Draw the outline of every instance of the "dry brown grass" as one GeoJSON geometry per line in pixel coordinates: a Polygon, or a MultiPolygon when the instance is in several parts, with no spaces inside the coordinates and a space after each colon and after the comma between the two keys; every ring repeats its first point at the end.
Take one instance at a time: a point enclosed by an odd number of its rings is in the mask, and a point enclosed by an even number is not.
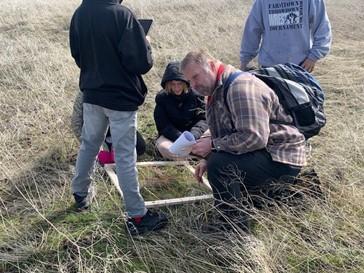
{"type": "MultiPolygon", "coordinates": [[[[320,199],[306,197],[302,202],[307,205],[301,209],[282,206],[254,212],[255,224],[252,234],[245,233],[204,235],[196,227],[196,219],[210,205],[188,206],[167,209],[171,219],[171,225],[160,234],[134,239],[125,234],[122,223],[122,209],[116,191],[109,186],[102,172],[98,172],[95,177],[99,194],[93,212],[77,215],[68,209],[72,203],[69,192],[69,183],[72,176],[74,160],[78,145],[69,128],[72,105],[77,88],[78,70],[70,56],[68,46],[68,26],[70,18],[79,1],[72,0],[0,1],[0,119],[0,272],[358,272],[364,272],[364,135],[364,60],[363,0],[341,1],[327,0],[328,9],[334,32],[334,42],[331,54],[318,64],[315,74],[326,90],[328,123],[321,135],[313,140],[313,156],[311,161],[320,176],[326,198],[320,199]]],[[[200,47],[208,49],[211,54],[230,64],[237,65],[242,24],[252,1],[223,0],[188,0],[178,1],[156,0],[129,0],[125,2],[141,17],[153,17],[155,22],[150,33],[154,50],[155,66],[145,77],[150,93],[139,114],[139,126],[146,137],[151,139],[156,135],[151,112],[165,64],[172,59],[180,59],[189,50],[200,47]]]]}

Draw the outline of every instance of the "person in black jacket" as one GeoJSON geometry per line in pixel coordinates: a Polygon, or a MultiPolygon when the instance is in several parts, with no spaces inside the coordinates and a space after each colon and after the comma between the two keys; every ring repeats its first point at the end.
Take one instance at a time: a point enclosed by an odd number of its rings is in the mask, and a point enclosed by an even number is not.
{"type": "Polygon", "coordinates": [[[124,6],[120,5],[121,0],[83,0],[82,4],[77,8],[72,18],[69,32],[71,53],[80,70],[79,88],[83,93],[83,116],[84,122],[82,127],[81,144],[76,163],[75,175],[72,181],[72,190],[78,211],[88,208],[94,194],[91,190],[91,176],[96,156],[105,137],[108,124],[110,128],[115,155],[116,170],[120,187],[123,192],[125,207],[128,218],[126,222],[128,231],[133,235],[161,228],[167,224],[167,217],[162,213],[152,212],[146,209],[144,200],[140,194],[137,175],[135,146],[136,140],[136,112],[138,108],[144,101],[147,90],[141,75],[146,73],[152,68],[153,64],[150,45],[146,38],[142,27],[132,12],[124,6]]]}
{"type": "Polygon", "coordinates": [[[156,104],[154,112],[154,118],[158,133],[158,138],[156,142],[157,149],[164,158],[176,160],[181,159],[181,158],[170,152],[169,148],[176,139],[185,131],[190,131],[197,141],[204,133],[208,134],[208,128],[205,116],[205,104],[202,97],[198,96],[189,89],[189,84],[179,69],[180,63],[176,61],[168,63],[161,81],[162,90],[157,94],[155,100],[156,104]]]}

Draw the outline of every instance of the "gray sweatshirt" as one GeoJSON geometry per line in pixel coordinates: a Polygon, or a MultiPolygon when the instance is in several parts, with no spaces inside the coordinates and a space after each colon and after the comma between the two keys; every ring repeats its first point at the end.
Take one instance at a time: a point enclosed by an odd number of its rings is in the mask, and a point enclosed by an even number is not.
{"type": "Polygon", "coordinates": [[[317,60],[325,56],[329,51],[331,44],[331,26],[326,11],[324,0],[301,0],[297,1],[289,0],[255,0],[246,22],[241,43],[240,56],[241,63],[248,64],[258,53],[258,63],[263,66],[269,66],[281,63],[292,63],[299,64],[307,58],[317,60]]]}

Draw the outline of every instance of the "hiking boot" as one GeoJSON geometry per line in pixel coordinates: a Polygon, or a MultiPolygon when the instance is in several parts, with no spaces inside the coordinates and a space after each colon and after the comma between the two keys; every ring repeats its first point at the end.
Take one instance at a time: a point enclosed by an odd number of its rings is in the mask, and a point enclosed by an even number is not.
{"type": "Polygon", "coordinates": [[[248,232],[250,228],[250,223],[251,219],[248,213],[240,211],[231,215],[227,214],[220,214],[217,218],[216,216],[211,218],[206,222],[201,224],[201,232],[206,233],[223,232],[227,232],[232,231],[237,232],[241,231],[248,232]]]}
{"type": "Polygon", "coordinates": [[[80,212],[86,210],[90,207],[93,200],[96,194],[96,189],[92,186],[90,186],[88,194],[85,196],[83,196],[77,193],[73,193],[74,199],[75,199],[75,203],[76,211],[80,212]]]}
{"type": "Polygon", "coordinates": [[[248,232],[250,228],[251,218],[249,214],[244,212],[239,212],[238,214],[233,216],[229,216],[225,217],[225,223],[226,221],[225,228],[225,229],[235,231],[243,230],[242,231],[248,232]]]}
{"type": "Polygon", "coordinates": [[[128,231],[131,235],[139,235],[143,234],[147,232],[159,230],[166,226],[168,222],[167,215],[162,212],[153,212],[149,209],[146,214],[142,217],[128,218],[126,221],[126,227],[128,231]]]}

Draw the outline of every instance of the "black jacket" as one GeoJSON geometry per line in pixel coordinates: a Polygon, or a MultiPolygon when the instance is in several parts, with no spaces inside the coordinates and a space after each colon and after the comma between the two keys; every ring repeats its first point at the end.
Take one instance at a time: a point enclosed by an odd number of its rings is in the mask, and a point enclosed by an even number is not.
{"type": "Polygon", "coordinates": [[[205,103],[203,102],[203,98],[196,95],[191,91],[178,96],[171,94],[164,90],[161,90],[157,95],[155,100],[156,104],[154,112],[154,118],[159,135],[163,135],[170,140],[174,141],[180,136],[183,131],[190,131],[194,136],[197,140],[208,128],[205,116],[205,103]]]}
{"type": "Polygon", "coordinates": [[[131,11],[124,6],[120,5],[118,0],[84,0],[75,12],[72,18],[70,28],[70,41],[71,53],[77,64],[80,68],[80,88],[84,95],[84,102],[99,105],[110,109],[122,111],[135,111],[144,101],[147,91],[146,87],[141,76],[150,70],[153,64],[150,46],[145,37],[143,29],[131,11]]]}

